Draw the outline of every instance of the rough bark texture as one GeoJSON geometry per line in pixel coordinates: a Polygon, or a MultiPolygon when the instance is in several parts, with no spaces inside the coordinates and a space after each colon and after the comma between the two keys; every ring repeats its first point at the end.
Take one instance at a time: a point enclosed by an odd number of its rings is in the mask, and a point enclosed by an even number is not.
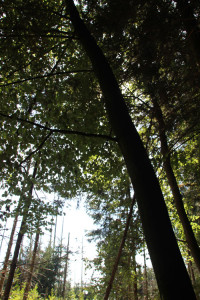
{"type": "Polygon", "coordinates": [[[90,59],[92,63],[94,71],[99,81],[100,86],[104,96],[108,114],[112,128],[117,137],[119,146],[124,157],[126,164],[135,192],[141,218],[146,241],[155,273],[161,297],[166,300],[173,299],[185,299],[186,294],[189,300],[196,299],[188,274],[180,253],[173,231],[160,187],[154,171],[140,138],[133,124],[124,100],[114,75],[105,57],[81,19],[75,6],[72,0],[66,0],[67,7],[72,23],[81,43],[90,59]]]}
{"type": "Polygon", "coordinates": [[[152,100],[154,107],[155,116],[158,122],[159,133],[161,145],[161,153],[163,157],[163,164],[171,190],[173,195],[174,201],[179,218],[183,227],[184,232],[188,246],[190,250],[192,256],[200,273],[200,249],[196,239],[192,228],[184,207],[182,196],[179,189],[176,178],[173,171],[171,164],[169,146],[168,148],[167,138],[165,132],[165,125],[161,109],[155,97],[152,97],[152,100]]]}

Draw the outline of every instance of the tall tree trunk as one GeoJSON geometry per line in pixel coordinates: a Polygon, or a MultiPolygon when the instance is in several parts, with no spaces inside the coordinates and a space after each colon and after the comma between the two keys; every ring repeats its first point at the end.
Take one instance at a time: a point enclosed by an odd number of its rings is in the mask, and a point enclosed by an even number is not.
{"type": "Polygon", "coordinates": [[[160,107],[156,98],[152,94],[152,101],[154,106],[154,110],[155,116],[158,122],[159,133],[161,145],[161,153],[163,157],[163,164],[171,190],[173,195],[174,201],[179,218],[183,227],[184,232],[188,246],[190,250],[192,256],[200,273],[200,249],[196,239],[189,220],[186,213],[183,202],[182,196],[179,189],[178,184],[171,165],[170,153],[167,141],[165,130],[165,124],[161,108],[160,107]]]}
{"type": "MultiPolygon", "coordinates": [[[[2,270],[3,272],[0,281],[0,296],[1,296],[6,274],[7,272],[8,262],[11,252],[11,250],[13,242],[15,232],[17,223],[18,221],[19,212],[21,205],[22,200],[24,193],[25,182],[27,178],[27,175],[26,177],[23,184],[21,194],[16,210],[15,218],[14,218],[12,230],[10,236],[9,243],[7,249],[6,255],[4,261],[4,265],[2,270]]],[[[28,165],[27,174],[29,171],[30,167],[29,163],[28,165]]]]}
{"type": "Polygon", "coordinates": [[[146,258],[145,247],[144,249],[144,274],[143,272],[144,276],[144,299],[147,300],[149,299],[148,292],[148,284],[147,271],[146,258]]]}
{"type": "Polygon", "coordinates": [[[134,271],[134,275],[133,290],[134,300],[138,300],[138,292],[137,277],[137,268],[136,259],[135,257],[136,253],[134,249],[133,259],[134,271]]]}
{"type": "Polygon", "coordinates": [[[124,100],[114,75],[103,53],[81,19],[77,10],[72,0],[66,0],[68,12],[76,33],[80,41],[91,61],[102,91],[104,96],[107,111],[112,128],[117,137],[118,143],[125,160],[126,164],[135,192],[146,241],[156,276],[161,297],[161,299],[184,299],[187,294],[189,299],[196,299],[194,291],[175,238],[159,183],[141,140],[134,125],[133,124],[124,100]]]}
{"type": "Polygon", "coordinates": [[[191,47],[192,51],[192,55],[194,55],[198,67],[200,67],[200,32],[198,23],[196,18],[195,17],[191,3],[190,2],[190,5],[188,0],[176,0],[177,3],[177,7],[180,13],[182,21],[186,30],[187,34],[187,39],[189,40],[191,47]]]}
{"type": "Polygon", "coordinates": [[[32,258],[31,262],[30,269],[27,280],[25,289],[24,291],[23,300],[27,300],[28,299],[28,295],[31,285],[32,277],[35,264],[35,262],[38,246],[40,234],[39,231],[36,234],[36,236],[34,246],[32,258]]]}
{"type": "Polygon", "coordinates": [[[1,295],[5,279],[6,273],[7,273],[8,263],[10,255],[13,242],[15,232],[18,219],[18,211],[17,211],[15,216],[10,237],[7,249],[6,254],[4,261],[3,269],[1,271],[2,273],[0,281],[0,295],[1,295]]]}
{"type": "Polygon", "coordinates": [[[1,240],[0,247],[0,251],[1,253],[2,245],[4,240],[5,232],[7,229],[7,217],[6,220],[4,224],[2,237],[1,240]]]}
{"type": "MultiPolygon", "coordinates": [[[[188,262],[188,272],[189,274],[193,285],[195,285],[196,280],[195,277],[193,266],[192,262],[190,259],[188,262]]],[[[190,250],[188,250],[188,252],[189,258],[191,255],[190,254],[190,250]]]]}
{"type": "Polygon", "coordinates": [[[62,296],[64,300],[66,297],[66,283],[68,268],[69,251],[69,246],[70,234],[69,232],[68,237],[67,250],[66,254],[66,258],[64,270],[64,276],[63,287],[62,296]]]}
{"type": "Polygon", "coordinates": [[[52,238],[53,228],[53,224],[51,223],[50,235],[49,246],[52,247],[52,238]]]}
{"type": "Polygon", "coordinates": [[[84,266],[83,259],[84,259],[83,254],[83,238],[82,236],[82,240],[81,255],[81,292],[83,292],[83,283],[84,279],[82,278],[84,278],[83,274],[84,270],[84,266]]]}
{"type": "MultiPolygon", "coordinates": [[[[8,300],[9,298],[10,292],[12,285],[13,280],[16,267],[21,244],[25,233],[26,231],[27,221],[26,223],[27,217],[27,213],[31,204],[31,201],[33,189],[34,184],[32,182],[31,185],[29,192],[29,199],[27,199],[26,205],[24,210],[24,214],[22,220],[20,228],[18,235],[14,253],[10,268],[10,270],[7,281],[3,297],[3,300],[8,300]]],[[[36,161],[35,166],[33,172],[32,178],[35,179],[37,170],[37,163],[36,161]]]]}
{"type": "Polygon", "coordinates": [[[135,202],[135,194],[132,200],[130,210],[127,219],[125,229],[123,235],[118,252],[116,259],[114,263],[110,279],[105,293],[104,300],[107,300],[109,297],[112,287],[115,277],[116,272],[118,267],[122,252],[122,251],[124,247],[128,231],[130,224],[131,219],[132,217],[133,209],[135,202]]]}
{"type": "MultiPolygon", "coordinates": [[[[62,226],[60,240],[59,255],[60,262],[62,260],[63,250],[63,236],[64,220],[64,216],[63,214],[62,221],[62,226]]],[[[57,296],[61,296],[62,292],[62,288],[63,284],[61,273],[59,276],[57,288],[57,292],[56,294],[57,296]]]]}
{"type": "Polygon", "coordinates": [[[54,237],[53,246],[53,250],[55,250],[56,239],[57,227],[57,214],[56,216],[56,220],[54,228],[54,237]]]}

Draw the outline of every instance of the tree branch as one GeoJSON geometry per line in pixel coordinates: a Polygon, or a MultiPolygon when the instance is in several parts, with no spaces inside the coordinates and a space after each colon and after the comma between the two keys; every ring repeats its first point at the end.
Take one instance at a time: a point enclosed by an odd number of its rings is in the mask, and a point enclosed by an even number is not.
{"type": "Polygon", "coordinates": [[[110,294],[117,270],[122,253],[122,251],[124,247],[127,236],[128,230],[130,225],[131,217],[132,219],[133,208],[136,201],[136,198],[134,193],[134,195],[131,204],[128,216],[127,217],[126,223],[123,235],[119,248],[117,256],[115,261],[113,267],[110,279],[105,293],[104,300],[106,300],[108,299],[110,294]]]}
{"type": "Polygon", "coordinates": [[[93,72],[93,70],[89,70],[84,69],[80,70],[64,71],[62,73],[62,71],[54,73],[50,73],[43,75],[39,75],[34,77],[30,77],[20,80],[18,80],[11,82],[3,84],[0,84],[0,88],[1,86],[3,87],[15,84],[23,83],[24,82],[34,80],[45,78],[57,75],[62,75],[78,73],[83,72],[93,72]]]}
{"type": "Polygon", "coordinates": [[[30,158],[31,158],[32,154],[33,155],[40,150],[43,146],[45,142],[46,142],[53,132],[51,130],[50,132],[44,139],[40,144],[35,150],[30,152],[28,156],[20,163],[20,166],[30,158]]]}
{"type": "Polygon", "coordinates": [[[86,137],[99,138],[101,138],[107,140],[113,141],[117,142],[117,138],[106,135],[101,134],[89,133],[79,131],[62,129],[51,128],[31,121],[20,118],[17,118],[13,116],[10,116],[0,112],[0,116],[21,122],[27,123],[33,126],[35,126],[42,129],[50,131],[52,135],[52,133],[58,133],[72,135],[78,135],[86,137]]]}

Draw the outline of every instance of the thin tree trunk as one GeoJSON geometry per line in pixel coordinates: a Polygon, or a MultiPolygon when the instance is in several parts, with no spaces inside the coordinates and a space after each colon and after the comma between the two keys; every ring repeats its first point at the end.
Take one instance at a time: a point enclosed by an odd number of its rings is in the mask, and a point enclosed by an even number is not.
{"type": "MultiPolygon", "coordinates": [[[[6,274],[7,272],[8,263],[11,252],[11,250],[13,243],[14,236],[16,228],[16,227],[18,220],[19,212],[21,205],[22,198],[24,193],[25,181],[25,179],[23,185],[22,189],[21,194],[18,204],[18,205],[16,209],[16,212],[13,224],[12,230],[10,236],[9,243],[7,249],[6,255],[4,261],[4,265],[2,270],[3,272],[0,281],[0,296],[1,296],[6,274]]],[[[29,172],[30,166],[29,164],[28,167],[27,173],[29,172]]]]}
{"type": "Polygon", "coordinates": [[[171,165],[170,153],[165,132],[165,123],[163,117],[162,111],[155,97],[152,97],[152,101],[154,106],[154,110],[155,116],[158,122],[160,140],[161,144],[161,153],[163,157],[163,164],[171,190],[173,195],[174,201],[179,218],[183,227],[184,232],[188,246],[190,250],[192,256],[200,273],[200,249],[196,239],[192,228],[184,207],[182,196],[179,189],[178,184],[171,165]]]}
{"type": "Polygon", "coordinates": [[[190,300],[196,299],[193,288],[178,247],[177,243],[170,221],[162,193],[154,171],[141,140],[133,123],[115,77],[103,53],[81,19],[75,6],[73,0],[66,0],[67,7],[72,23],[81,43],[92,63],[93,68],[99,81],[100,86],[103,93],[107,111],[112,128],[117,138],[119,146],[124,157],[126,164],[135,192],[146,241],[158,284],[161,298],[166,300],[173,299],[184,299],[186,294],[190,300]]]}
{"type": "Polygon", "coordinates": [[[187,39],[189,40],[191,47],[192,51],[192,55],[194,55],[198,67],[200,67],[200,33],[199,26],[197,20],[194,15],[193,9],[191,3],[189,4],[187,0],[176,0],[177,4],[177,7],[180,13],[182,20],[183,23],[187,33],[187,39]]]}
{"type": "MultiPolygon", "coordinates": [[[[26,206],[24,210],[24,214],[22,220],[20,230],[18,234],[17,240],[13,257],[10,268],[10,270],[7,281],[3,297],[3,300],[8,300],[9,298],[10,293],[14,276],[15,271],[17,264],[18,257],[20,249],[21,244],[26,230],[27,222],[26,224],[27,217],[27,213],[31,204],[31,200],[33,189],[34,184],[32,182],[31,185],[29,192],[29,199],[27,199],[26,206]]],[[[37,163],[35,163],[35,166],[33,172],[32,178],[35,179],[37,170],[37,163]]]]}
{"type": "Polygon", "coordinates": [[[28,295],[31,285],[32,277],[35,264],[35,262],[38,246],[40,234],[39,231],[36,234],[36,236],[34,246],[32,258],[31,262],[30,269],[27,280],[25,289],[24,291],[23,300],[27,300],[28,299],[28,295]]]}
{"type": "Polygon", "coordinates": [[[82,236],[82,240],[81,255],[81,293],[83,290],[83,272],[84,268],[83,263],[83,238],[82,236]]]}
{"type": "Polygon", "coordinates": [[[50,235],[49,246],[52,247],[52,238],[53,228],[53,224],[51,224],[50,235]]]}
{"type": "Polygon", "coordinates": [[[64,276],[63,287],[62,296],[64,300],[66,296],[66,282],[68,269],[68,265],[69,251],[69,246],[70,234],[69,232],[68,237],[67,249],[66,258],[64,272],[64,276]]]}
{"type": "Polygon", "coordinates": [[[135,194],[134,197],[133,197],[129,213],[127,219],[125,228],[121,242],[116,259],[114,264],[113,267],[110,279],[105,293],[104,300],[107,300],[109,297],[112,287],[115,277],[116,272],[118,267],[122,252],[122,251],[124,247],[128,231],[130,224],[131,219],[133,211],[133,209],[135,202],[135,194]]]}
{"type": "MultiPolygon", "coordinates": [[[[59,256],[60,260],[62,259],[63,245],[63,236],[64,220],[64,216],[63,214],[62,223],[61,235],[60,239],[61,243],[60,241],[60,249],[59,253],[60,251],[59,256]]],[[[57,289],[57,296],[62,296],[61,295],[62,287],[62,280],[61,275],[60,273],[59,277],[57,289]],[[59,292],[59,295],[58,294],[59,292]]]]}
{"type": "Polygon", "coordinates": [[[55,250],[56,238],[57,224],[57,214],[56,216],[56,220],[54,228],[54,239],[53,246],[53,250],[55,250]]]}
{"type": "Polygon", "coordinates": [[[134,300],[138,300],[138,290],[137,279],[138,281],[137,276],[137,270],[136,261],[135,254],[136,254],[134,250],[133,260],[135,261],[133,261],[134,267],[134,277],[133,288],[134,300]]]}
{"type": "Polygon", "coordinates": [[[3,269],[1,271],[2,273],[0,281],[0,295],[1,295],[5,279],[6,273],[7,273],[8,263],[10,255],[13,242],[15,232],[18,219],[18,211],[17,211],[15,216],[10,237],[7,249],[6,254],[4,261],[3,269]]]}
{"type": "Polygon", "coordinates": [[[145,247],[144,250],[144,299],[147,300],[149,299],[148,292],[148,284],[147,271],[146,258],[145,247]]]}
{"type": "Polygon", "coordinates": [[[1,240],[0,249],[0,253],[1,251],[3,242],[5,234],[5,233],[7,226],[7,217],[6,220],[4,224],[3,232],[1,240]]]}

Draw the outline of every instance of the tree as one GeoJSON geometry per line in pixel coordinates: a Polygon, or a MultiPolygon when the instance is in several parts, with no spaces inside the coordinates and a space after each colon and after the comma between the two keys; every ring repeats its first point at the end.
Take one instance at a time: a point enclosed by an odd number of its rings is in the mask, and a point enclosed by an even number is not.
{"type": "Polygon", "coordinates": [[[68,268],[69,252],[69,246],[70,234],[68,234],[68,240],[67,245],[66,256],[65,260],[64,273],[63,287],[62,292],[62,296],[64,300],[66,296],[66,283],[68,272],[68,268]]]}
{"type": "Polygon", "coordinates": [[[41,260],[40,267],[38,271],[37,279],[38,281],[38,290],[39,294],[43,296],[45,295],[46,296],[51,294],[52,289],[54,289],[58,278],[59,270],[61,266],[61,264],[58,246],[54,249],[52,249],[49,245],[43,252],[41,256],[41,260]]]}
{"type": "Polygon", "coordinates": [[[197,65],[199,69],[200,61],[200,55],[199,57],[200,47],[199,49],[200,36],[198,26],[198,22],[196,18],[195,17],[195,11],[198,10],[199,6],[198,4],[196,5],[190,3],[190,4],[186,1],[180,2],[182,1],[177,0],[176,3],[177,3],[177,7],[180,12],[180,17],[185,29],[186,29],[187,33],[187,37],[189,41],[189,43],[191,47],[191,56],[194,55],[196,64],[198,64],[197,65]]]}
{"type": "Polygon", "coordinates": [[[163,156],[163,160],[164,160],[163,164],[168,180],[173,196],[177,211],[178,214],[185,233],[187,243],[192,255],[199,270],[200,270],[200,250],[189,220],[185,211],[182,196],[179,189],[178,184],[171,165],[170,152],[167,141],[167,138],[165,132],[165,124],[163,118],[162,112],[155,98],[151,98],[154,104],[155,111],[155,115],[158,121],[160,139],[161,143],[161,152],[163,156]]]}
{"type": "Polygon", "coordinates": [[[5,279],[8,266],[9,256],[10,258],[11,250],[12,246],[15,232],[18,219],[18,213],[16,213],[13,224],[12,229],[10,236],[8,245],[5,258],[4,261],[3,269],[1,270],[2,274],[1,273],[0,288],[0,295],[1,295],[4,283],[4,281],[5,279]]]}
{"type": "MultiPolygon", "coordinates": [[[[31,182],[29,191],[28,196],[27,202],[24,211],[24,213],[20,228],[18,235],[16,244],[13,256],[7,281],[4,292],[3,297],[5,300],[9,298],[10,291],[11,289],[15,271],[19,254],[20,248],[24,234],[26,230],[27,222],[27,213],[31,204],[32,195],[33,189],[34,184],[31,182]]],[[[37,163],[35,163],[35,164],[32,177],[33,181],[35,179],[37,171],[37,163]]]]}
{"type": "Polygon", "coordinates": [[[32,277],[35,264],[35,262],[38,246],[40,234],[39,229],[38,232],[36,234],[34,247],[32,257],[30,268],[30,269],[27,280],[26,285],[24,291],[23,300],[29,299],[28,298],[28,296],[31,286],[32,277]]]}
{"type": "Polygon", "coordinates": [[[112,288],[112,286],[115,276],[115,274],[117,270],[119,262],[122,252],[126,239],[128,231],[130,224],[133,211],[133,207],[135,203],[135,196],[134,196],[132,201],[129,213],[127,218],[126,225],[122,239],[120,245],[119,250],[117,255],[116,260],[113,266],[111,277],[107,287],[106,292],[104,298],[104,300],[108,299],[109,297],[110,292],[112,288]]]}
{"type": "Polygon", "coordinates": [[[112,71],[105,57],[98,46],[83,22],[80,18],[72,0],[67,2],[67,7],[70,13],[71,20],[76,31],[84,48],[91,60],[95,72],[99,81],[105,100],[107,110],[112,127],[116,135],[130,175],[135,191],[143,226],[144,232],[157,280],[161,296],[164,299],[174,296],[174,291],[178,290],[177,297],[180,297],[180,290],[183,292],[182,297],[187,291],[195,300],[195,296],[177,245],[172,229],[159,185],[154,172],[138,134],[130,118],[124,101],[112,71]],[[183,276],[181,281],[186,283],[184,292],[181,286],[177,289],[177,283],[175,278],[179,278],[183,276]],[[158,227],[161,228],[162,234],[157,234],[158,227]],[[171,269],[176,270],[171,277],[171,269]],[[145,184],[146,190],[146,195],[142,185],[145,184]],[[167,243],[165,236],[170,237],[167,243]],[[166,257],[171,258],[165,262],[166,257]]]}
{"type": "MultiPolygon", "coordinates": [[[[145,235],[150,237],[152,221],[154,225],[158,221],[156,228],[160,228],[160,221],[168,219],[158,184],[154,184],[155,177],[138,135],[132,125],[132,118],[148,148],[149,154],[156,169],[161,161],[156,143],[158,134],[158,127],[154,126],[154,117],[150,101],[146,99],[150,81],[152,89],[159,94],[160,104],[165,117],[167,135],[170,148],[175,141],[178,146],[198,132],[199,115],[198,102],[199,92],[198,67],[191,58],[187,35],[179,8],[172,2],[159,0],[134,2],[128,1],[81,1],[79,6],[83,19],[105,53],[124,94],[130,89],[131,94],[125,95],[126,109],[114,77],[109,82],[111,72],[108,66],[106,73],[101,73],[98,64],[101,57],[102,67],[106,65],[106,61],[93,40],[97,54],[92,61],[92,68],[88,57],[80,47],[76,32],[71,27],[70,19],[65,12],[65,2],[57,1],[9,1],[5,0],[2,5],[1,23],[2,31],[1,55],[3,64],[0,91],[2,100],[0,110],[2,130],[0,136],[0,157],[2,161],[1,184],[14,194],[19,193],[23,176],[22,171],[26,162],[31,158],[35,160],[40,151],[40,163],[37,177],[39,186],[49,191],[56,191],[65,198],[86,191],[95,194],[102,192],[97,185],[105,180],[104,174],[110,166],[110,177],[115,178],[115,184],[125,171],[123,162],[115,168],[116,156],[124,155],[134,186],[145,230],[145,235]],[[108,124],[105,103],[109,112],[112,126],[108,124]],[[159,74],[160,84],[156,85],[155,71],[159,74]],[[104,162],[101,174],[98,173],[99,164],[104,162]],[[119,115],[116,114],[118,105],[123,103],[119,115]],[[145,181],[146,194],[140,190],[145,181]],[[101,180],[95,181],[96,173],[101,176],[101,180]],[[87,173],[88,163],[93,174],[87,173]],[[154,199],[154,187],[159,197],[154,199]],[[92,72],[94,68],[97,75],[98,81],[92,72]],[[102,89],[106,101],[102,102],[102,89]],[[153,211],[159,219],[149,214],[153,211]],[[121,146],[119,151],[116,141],[121,146]],[[124,147],[130,143],[130,148],[124,147]],[[162,212],[160,216],[155,211],[162,212]],[[153,192],[147,195],[147,191],[153,192]],[[115,102],[109,101],[114,98],[115,102]],[[160,210],[159,205],[164,209],[160,210]]],[[[159,244],[156,252],[147,237],[155,263],[161,266],[166,257],[170,257],[174,247],[165,248],[162,259],[159,244]]],[[[190,3],[194,12],[192,18],[197,20],[198,12],[198,3],[190,3]]],[[[171,155],[175,174],[180,173],[175,166],[175,155],[171,155]]],[[[168,233],[167,229],[161,235],[163,236],[161,245],[165,245],[164,236],[168,233]]],[[[156,267],[158,282],[160,269],[156,267]]],[[[179,182],[184,179],[182,172],[179,182]]],[[[170,224],[166,220],[166,229],[170,224]]],[[[177,250],[177,245],[172,243],[177,250]]]]}

